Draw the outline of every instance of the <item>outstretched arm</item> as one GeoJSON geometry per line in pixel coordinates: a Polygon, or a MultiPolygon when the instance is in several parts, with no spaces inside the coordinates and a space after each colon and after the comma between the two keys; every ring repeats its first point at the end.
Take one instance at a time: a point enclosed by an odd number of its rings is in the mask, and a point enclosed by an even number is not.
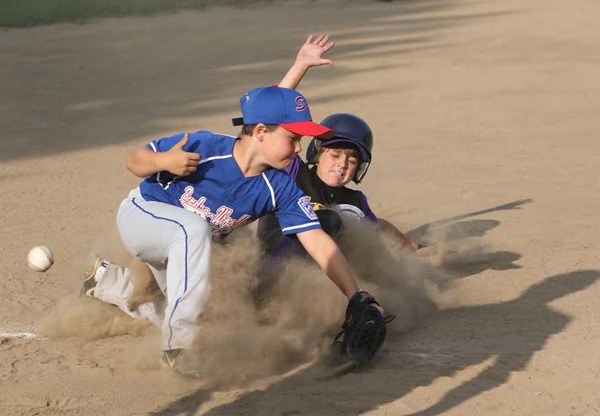
{"type": "Polygon", "coordinates": [[[358,291],[358,287],[349,265],[346,259],[332,239],[322,229],[314,229],[296,234],[299,240],[310,255],[327,275],[347,297],[349,299],[358,291]]]}
{"type": "Polygon", "coordinates": [[[128,170],[138,177],[144,178],[162,171],[167,171],[178,176],[185,176],[196,171],[201,155],[197,153],[187,152],[182,149],[188,143],[188,133],[185,133],[184,137],[176,144],[172,148],[165,152],[155,152],[144,146],[139,147],[128,155],[126,161],[126,166],[128,170]]]}
{"type": "Polygon", "coordinates": [[[378,217],[377,221],[379,226],[387,233],[391,235],[398,241],[399,241],[403,248],[407,248],[414,252],[421,246],[418,243],[412,240],[402,233],[398,228],[388,221],[378,217]]]}
{"type": "Polygon", "coordinates": [[[295,89],[309,69],[314,66],[333,65],[333,61],[322,57],[327,51],[334,47],[335,42],[329,41],[330,37],[327,35],[320,35],[314,40],[312,33],[301,47],[297,55],[294,63],[280,82],[279,86],[284,88],[295,89]]]}

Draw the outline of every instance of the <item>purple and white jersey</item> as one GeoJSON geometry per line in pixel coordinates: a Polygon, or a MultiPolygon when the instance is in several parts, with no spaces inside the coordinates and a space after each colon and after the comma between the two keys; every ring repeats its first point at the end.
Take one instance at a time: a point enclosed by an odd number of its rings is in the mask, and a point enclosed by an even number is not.
{"type": "MultiPolygon", "coordinates": [[[[308,199],[295,183],[285,172],[275,169],[269,169],[257,176],[245,177],[233,157],[233,147],[237,139],[231,136],[218,134],[207,131],[199,131],[189,134],[189,140],[182,150],[201,154],[201,159],[197,171],[184,177],[179,177],[165,171],[160,172],[145,179],[140,185],[141,194],[147,201],[157,201],[181,207],[199,215],[209,222],[214,233],[226,233],[249,223],[270,212],[276,213],[283,233],[287,235],[320,228],[320,224],[308,199]]],[[[169,150],[183,138],[184,133],[153,141],[146,146],[156,152],[164,152],[169,150]]]]}

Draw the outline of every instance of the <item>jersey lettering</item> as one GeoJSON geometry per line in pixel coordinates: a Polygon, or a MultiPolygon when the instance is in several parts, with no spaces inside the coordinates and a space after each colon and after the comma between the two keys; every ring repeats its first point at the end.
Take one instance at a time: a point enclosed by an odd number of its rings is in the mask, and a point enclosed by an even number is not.
{"type": "Polygon", "coordinates": [[[216,213],[212,213],[209,207],[205,206],[206,198],[203,196],[198,199],[193,197],[194,188],[191,186],[187,186],[184,191],[179,200],[182,206],[187,210],[199,215],[208,220],[213,228],[213,232],[216,233],[228,232],[235,228],[241,227],[242,226],[249,222],[250,217],[247,213],[238,219],[230,218],[234,210],[226,206],[222,206],[217,209],[216,213]]]}

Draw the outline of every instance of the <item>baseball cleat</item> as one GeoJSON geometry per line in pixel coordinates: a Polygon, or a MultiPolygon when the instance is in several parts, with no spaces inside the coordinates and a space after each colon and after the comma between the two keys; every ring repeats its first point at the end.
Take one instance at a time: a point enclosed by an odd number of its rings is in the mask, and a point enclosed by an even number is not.
{"type": "Polygon", "coordinates": [[[201,377],[200,361],[195,356],[188,353],[183,349],[174,349],[172,350],[166,350],[162,352],[161,362],[164,367],[168,367],[172,369],[180,375],[184,377],[197,379],[201,377]]]}
{"type": "Polygon", "coordinates": [[[98,282],[98,278],[102,275],[110,263],[95,254],[91,254],[89,258],[84,271],[84,278],[81,291],[81,294],[86,296],[93,297],[94,288],[95,288],[98,282]]]}

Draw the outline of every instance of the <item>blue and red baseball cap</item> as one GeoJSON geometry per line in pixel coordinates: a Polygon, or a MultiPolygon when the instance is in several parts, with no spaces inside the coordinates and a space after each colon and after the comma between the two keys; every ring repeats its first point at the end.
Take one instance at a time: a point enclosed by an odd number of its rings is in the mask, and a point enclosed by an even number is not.
{"type": "Polygon", "coordinates": [[[333,131],[329,128],[313,122],[311,116],[307,102],[304,96],[295,90],[274,86],[253,89],[242,96],[240,102],[242,117],[232,119],[233,126],[261,124],[279,125],[283,128],[297,134],[304,136],[318,136],[331,137],[333,131]]]}

